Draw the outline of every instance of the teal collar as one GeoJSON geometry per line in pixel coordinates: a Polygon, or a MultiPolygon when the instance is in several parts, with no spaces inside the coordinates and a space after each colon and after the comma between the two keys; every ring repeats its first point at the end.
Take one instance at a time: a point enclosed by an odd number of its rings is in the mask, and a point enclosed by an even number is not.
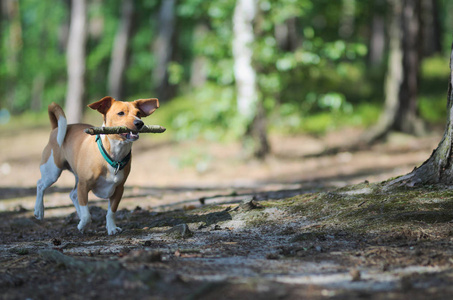
{"type": "Polygon", "coordinates": [[[130,152],[120,161],[114,161],[109,155],[103,146],[102,141],[100,137],[100,135],[96,135],[96,140],[99,150],[103,157],[109,164],[111,166],[115,169],[115,176],[118,172],[118,171],[123,169],[127,164],[130,160],[131,156],[131,152],[130,152]]]}

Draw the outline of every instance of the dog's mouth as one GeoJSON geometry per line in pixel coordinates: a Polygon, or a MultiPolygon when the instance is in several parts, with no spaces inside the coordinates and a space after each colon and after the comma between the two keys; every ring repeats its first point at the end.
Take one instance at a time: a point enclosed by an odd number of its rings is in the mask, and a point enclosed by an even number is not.
{"type": "Polygon", "coordinates": [[[138,133],[134,133],[131,131],[127,133],[124,133],[120,134],[125,140],[130,141],[135,141],[139,139],[139,135],[138,133]]]}

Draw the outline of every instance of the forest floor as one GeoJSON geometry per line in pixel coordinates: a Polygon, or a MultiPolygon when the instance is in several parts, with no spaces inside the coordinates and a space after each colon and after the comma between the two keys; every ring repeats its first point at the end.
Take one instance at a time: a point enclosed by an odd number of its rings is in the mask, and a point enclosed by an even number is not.
{"type": "Polygon", "coordinates": [[[389,191],[384,188],[382,181],[408,172],[428,158],[440,139],[440,133],[420,138],[394,134],[385,142],[369,148],[319,155],[325,148],[352,145],[360,132],[354,128],[333,132],[323,137],[303,136],[271,137],[273,154],[263,162],[243,159],[239,145],[234,143],[223,144],[200,141],[178,143],[144,135],[133,147],[133,166],[117,216],[118,226],[123,227],[123,233],[108,237],[105,228],[106,202],[91,195],[89,204],[93,220],[89,231],[82,235],[76,228],[78,221],[68,195],[74,183],[73,175],[67,172],[45,195],[45,221],[37,221],[33,216],[36,182],[39,178],[40,153],[47,141],[48,128],[39,128],[2,132],[0,166],[0,290],[1,299],[109,299],[121,297],[132,299],[302,299],[446,299],[453,293],[453,192],[449,188],[430,187],[389,191]]]}

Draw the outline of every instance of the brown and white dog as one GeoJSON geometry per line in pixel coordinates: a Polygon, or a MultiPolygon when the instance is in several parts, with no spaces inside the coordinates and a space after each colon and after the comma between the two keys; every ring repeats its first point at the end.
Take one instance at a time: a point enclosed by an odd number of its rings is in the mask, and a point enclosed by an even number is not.
{"type": "MultiPolygon", "coordinates": [[[[75,176],[76,182],[70,197],[76,208],[80,221],[77,227],[82,233],[91,221],[91,218],[87,204],[89,191],[93,191],[96,196],[110,200],[106,217],[106,226],[108,234],[112,235],[121,232],[121,228],[116,226],[114,217],[123,194],[125,182],[130,172],[131,165],[130,158],[132,143],[138,139],[139,135],[132,132],[121,134],[92,136],[85,133],[84,129],[92,126],[87,124],[75,124],[67,125],[66,117],[62,109],[58,104],[52,103],[48,108],[49,116],[52,129],[48,143],[43,152],[40,168],[41,178],[37,183],[37,195],[34,213],[36,218],[42,220],[44,216],[44,209],[43,198],[45,190],[57,181],[63,170],[70,170],[75,176]]],[[[125,126],[132,130],[140,130],[144,125],[140,118],[151,115],[159,106],[158,99],[141,99],[131,102],[121,102],[107,96],[87,106],[100,112],[104,118],[103,126],[125,126]]]]}

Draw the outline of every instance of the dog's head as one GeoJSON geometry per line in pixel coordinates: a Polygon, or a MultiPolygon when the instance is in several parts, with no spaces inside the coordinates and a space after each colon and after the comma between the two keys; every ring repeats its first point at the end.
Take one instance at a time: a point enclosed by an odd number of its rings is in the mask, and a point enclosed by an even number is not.
{"type": "Polygon", "coordinates": [[[159,106],[159,100],[154,98],[146,99],[141,99],[129,102],[118,101],[109,96],[107,96],[98,101],[88,105],[92,109],[96,110],[102,114],[104,118],[104,126],[108,127],[125,126],[130,129],[132,132],[116,135],[120,138],[129,141],[136,141],[139,137],[138,133],[133,133],[132,131],[138,131],[145,125],[141,119],[141,118],[146,117],[153,113],[159,106]]]}

